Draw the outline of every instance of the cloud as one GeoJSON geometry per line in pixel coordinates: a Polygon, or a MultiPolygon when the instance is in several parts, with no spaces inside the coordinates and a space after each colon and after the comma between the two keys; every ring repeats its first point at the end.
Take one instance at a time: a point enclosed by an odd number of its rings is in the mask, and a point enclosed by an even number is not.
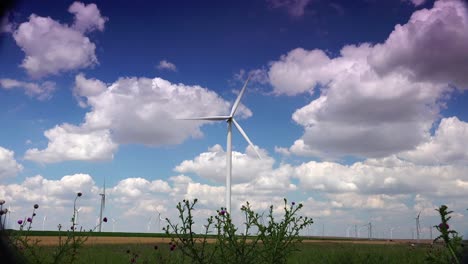
{"type": "Polygon", "coordinates": [[[400,159],[395,156],[390,156],[382,159],[369,159],[362,162],[357,162],[351,165],[344,165],[333,162],[317,162],[313,161],[301,164],[295,168],[295,175],[300,181],[299,185],[301,189],[317,191],[327,194],[354,193],[361,195],[381,195],[394,196],[412,194],[419,194],[424,195],[433,199],[437,198],[448,199],[451,197],[463,197],[468,187],[467,167],[462,165],[445,165],[435,166],[419,165],[400,159]]]}
{"type": "Polygon", "coordinates": [[[269,74],[276,93],[293,95],[305,92],[313,92],[316,87],[321,87],[321,95],[305,106],[295,111],[292,117],[294,121],[304,127],[304,135],[289,148],[291,152],[298,155],[315,156],[326,158],[335,158],[347,155],[366,157],[382,157],[414,148],[428,138],[428,132],[440,109],[440,99],[446,90],[446,86],[441,86],[428,82],[414,82],[401,73],[393,73],[383,77],[378,75],[367,63],[367,57],[372,48],[368,43],[357,46],[345,46],[341,51],[341,56],[331,59],[323,52],[318,50],[307,51],[302,49],[296,49],[272,64],[269,74]],[[400,137],[393,137],[396,133],[400,137]],[[289,84],[286,80],[292,80],[289,84]]]}
{"type": "Polygon", "coordinates": [[[26,94],[31,97],[35,97],[39,100],[47,100],[51,98],[53,93],[56,88],[56,82],[47,81],[40,83],[25,82],[6,78],[2,78],[0,81],[0,87],[7,90],[14,89],[24,89],[26,94]]]}
{"type": "Polygon", "coordinates": [[[13,25],[9,20],[9,15],[7,12],[0,20],[0,34],[5,33],[11,33],[13,30],[13,25]]]}
{"type": "Polygon", "coordinates": [[[157,69],[162,70],[175,71],[173,72],[177,71],[177,69],[176,65],[170,62],[165,60],[161,60],[157,66],[157,69]]]}
{"type": "Polygon", "coordinates": [[[244,83],[246,79],[250,76],[250,78],[249,82],[252,83],[266,84],[269,83],[268,73],[266,69],[262,68],[263,69],[256,69],[250,70],[247,74],[247,71],[243,69],[240,70],[239,73],[234,74],[234,80],[239,82],[244,83]]]}
{"type": "Polygon", "coordinates": [[[82,107],[86,107],[87,103],[83,101],[83,97],[84,98],[95,96],[105,91],[107,88],[106,84],[99,80],[95,79],[86,79],[85,75],[81,73],[75,76],[75,85],[73,89],[73,92],[77,97],[79,101],[79,105],[82,107]]]}
{"type": "Polygon", "coordinates": [[[26,56],[21,65],[28,73],[32,78],[40,78],[49,75],[55,75],[61,72],[85,68],[92,66],[98,63],[95,53],[95,44],[91,42],[89,38],[84,35],[84,32],[90,32],[97,29],[102,31],[104,24],[105,18],[101,17],[95,5],[91,4],[86,6],[80,3],[76,2],[70,7],[71,12],[75,14],[75,24],[71,26],[57,22],[49,17],[42,17],[34,14],[30,15],[28,22],[21,23],[17,29],[13,32],[13,36],[18,46],[24,51],[26,56]]]}
{"type": "MultiPolygon", "coordinates": [[[[240,206],[248,200],[259,214],[266,211],[273,204],[276,216],[282,212],[283,196],[305,205],[300,215],[313,216],[315,223],[310,230],[321,229],[325,223],[326,235],[335,235],[329,230],[336,230],[336,235],[345,236],[343,226],[372,222],[380,233],[389,226],[400,226],[401,230],[408,227],[407,216],[423,210],[422,217],[424,222],[437,221],[437,216],[433,214],[434,205],[442,202],[457,212],[465,212],[465,204],[455,202],[466,196],[467,173],[466,168],[452,166],[421,166],[393,157],[369,160],[349,165],[342,165],[330,162],[315,162],[298,165],[282,164],[277,168],[255,176],[250,181],[233,185],[233,215],[235,223],[241,223],[240,206]],[[298,179],[297,188],[288,188],[278,185],[274,188],[262,181],[291,183],[291,176],[298,179]],[[297,197],[298,192],[305,193],[305,196],[297,197]],[[436,193],[432,190],[440,188],[440,192],[436,193]],[[347,188],[353,184],[358,188],[347,188]],[[322,185],[326,188],[316,188],[322,185]]],[[[107,188],[105,217],[117,219],[116,231],[147,232],[148,226],[152,232],[157,227],[158,211],[163,218],[177,219],[176,203],[184,199],[198,198],[199,202],[194,213],[197,231],[208,215],[215,215],[215,210],[224,205],[224,184],[207,184],[181,174],[170,177],[166,180],[158,179],[125,177],[107,188]]],[[[15,212],[10,215],[11,219],[23,218],[31,213],[32,205],[38,202],[40,206],[32,229],[40,230],[43,217],[47,215],[45,229],[54,230],[59,222],[66,225],[69,221],[76,192],[82,192],[83,196],[78,201],[78,207],[84,208],[80,213],[79,224],[88,229],[94,226],[99,210],[101,189],[90,174],[77,173],[56,179],[49,179],[40,175],[28,177],[21,183],[0,185],[0,195],[15,212]]],[[[466,228],[466,221],[459,215],[452,219],[453,226],[457,229],[466,228]]],[[[394,237],[408,237],[394,229],[394,237]]],[[[103,230],[111,229],[108,224],[103,230]]]]}
{"type": "Polygon", "coordinates": [[[426,142],[420,145],[416,149],[400,154],[399,156],[418,164],[438,165],[445,164],[468,164],[468,150],[465,142],[468,142],[468,123],[461,121],[456,117],[452,117],[448,118],[443,118],[433,136],[426,142]]]}
{"type": "Polygon", "coordinates": [[[16,176],[17,174],[23,170],[23,166],[16,161],[14,157],[14,152],[0,146],[0,179],[3,179],[16,176]]]}
{"type": "Polygon", "coordinates": [[[105,129],[99,130],[90,130],[68,124],[63,124],[46,131],[44,135],[48,138],[49,142],[47,148],[43,150],[40,150],[36,148],[27,150],[24,157],[26,159],[41,163],[52,163],[67,160],[87,160],[92,161],[112,159],[114,153],[117,149],[118,145],[112,141],[110,131],[105,129]]]}
{"type": "MultiPolygon", "coordinates": [[[[57,126],[45,132],[46,137],[50,140],[46,150],[31,149],[27,151],[25,158],[46,163],[67,160],[104,160],[111,159],[119,144],[134,143],[155,146],[178,144],[190,137],[198,137],[203,136],[200,128],[203,124],[212,123],[205,121],[198,121],[178,120],[184,118],[201,116],[222,115],[229,112],[229,103],[221,98],[215,93],[199,86],[190,86],[182,84],[173,84],[160,78],[121,78],[112,84],[107,85],[96,79],[88,79],[82,74],[76,75],[74,92],[82,106],[89,107],[90,111],[86,115],[83,123],[78,126],[67,124],[57,126]]],[[[239,118],[245,118],[252,115],[250,110],[241,105],[238,112],[239,118]]]]}
{"type": "Polygon", "coordinates": [[[422,5],[427,1],[425,0],[406,0],[404,1],[410,2],[415,6],[417,7],[418,6],[422,5]]]}
{"type": "Polygon", "coordinates": [[[385,43],[376,45],[369,57],[369,63],[379,74],[386,75],[397,70],[403,72],[416,81],[426,80],[444,83],[451,83],[462,89],[468,89],[468,77],[466,73],[468,69],[468,33],[468,9],[464,2],[456,0],[436,1],[432,9],[424,9],[414,12],[408,22],[403,25],[396,25],[394,30],[389,36],[385,43]]]}
{"type": "Polygon", "coordinates": [[[271,8],[281,8],[287,10],[288,14],[293,17],[302,17],[304,14],[307,6],[311,0],[266,0],[266,1],[271,8]]]}
{"type": "Polygon", "coordinates": [[[453,91],[453,84],[463,90],[467,83],[468,54],[465,48],[468,44],[467,29],[468,13],[464,3],[458,1],[437,1],[432,9],[423,9],[415,12],[405,25],[397,25],[384,44],[345,45],[338,56],[331,58],[322,50],[305,50],[301,48],[294,49],[270,64],[268,75],[275,94],[293,96],[305,93],[313,94],[320,91],[320,94],[307,105],[295,111],[292,118],[295,122],[304,127],[304,135],[290,147],[289,151],[297,155],[313,156],[330,159],[351,156],[364,158],[383,157],[405,151],[409,151],[430,139],[430,128],[439,117],[440,109],[445,106],[446,95],[453,91]]]}
{"type": "MultiPolygon", "coordinates": [[[[269,206],[268,201],[275,197],[281,200],[288,192],[297,190],[297,186],[291,182],[291,178],[294,173],[294,168],[288,164],[284,164],[274,167],[274,159],[270,157],[265,151],[260,150],[263,159],[259,160],[252,148],[249,145],[244,153],[233,151],[232,172],[232,180],[233,208],[238,208],[246,201],[256,201],[263,205],[265,210],[269,206]]],[[[224,206],[224,201],[226,169],[226,154],[220,145],[215,145],[206,152],[200,154],[192,160],[185,160],[173,169],[177,172],[187,174],[194,174],[202,179],[207,180],[219,186],[212,186],[209,184],[201,184],[190,181],[183,189],[187,189],[187,194],[192,198],[198,198],[202,197],[203,201],[210,203],[217,201],[219,206],[224,206]],[[214,199],[215,196],[220,199],[214,199]]]]}
{"type": "Polygon", "coordinates": [[[74,2],[68,9],[69,12],[75,15],[73,27],[74,28],[81,32],[91,32],[96,30],[103,31],[105,22],[109,19],[106,17],[102,17],[99,10],[96,5],[93,3],[86,5],[80,2],[74,2]]]}

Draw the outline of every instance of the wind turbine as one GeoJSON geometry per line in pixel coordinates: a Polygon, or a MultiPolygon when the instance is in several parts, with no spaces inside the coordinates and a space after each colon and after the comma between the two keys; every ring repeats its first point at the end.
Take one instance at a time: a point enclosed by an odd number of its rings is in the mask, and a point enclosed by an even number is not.
{"type": "Polygon", "coordinates": [[[45,222],[47,218],[47,215],[45,215],[43,219],[42,228],[43,232],[45,229],[45,222]]]}
{"type": "Polygon", "coordinates": [[[416,219],[416,231],[417,239],[417,243],[419,243],[420,235],[420,217],[421,211],[420,211],[415,219],[416,219]]]}
{"type": "Polygon", "coordinates": [[[11,210],[11,206],[9,205],[5,216],[5,220],[6,228],[8,228],[9,221],[11,217],[11,213],[14,212],[16,212],[11,210]]]}
{"type": "Polygon", "coordinates": [[[75,223],[78,227],[78,217],[79,213],[82,209],[82,207],[78,208],[76,211],[76,216],[75,223]]]}
{"type": "Polygon", "coordinates": [[[151,223],[153,216],[151,215],[147,224],[147,231],[149,232],[151,227],[151,223]]]}
{"type": "Polygon", "coordinates": [[[249,76],[234,103],[231,110],[230,114],[227,116],[213,116],[190,118],[183,118],[183,120],[198,120],[221,121],[226,121],[228,125],[227,139],[226,154],[226,190],[225,198],[226,206],[226,211],[231,214],[231,190],[232,168],[232,123],[234,125],[248,143],[254,150],[260,159],[262,158],[251,141],[240,125],[235,121],[234,116],[239,105],[242,97],[244,93],[248,82],[251,76],[249,76]]]}
{"type": "Polygon", "coordinates": [[[160,223],[161,225],[161,220],[165,220],[161,217],[161,213],[157,210],[156,211],[158,214],[158,230],[159,234],[161,232],[161,228],[160,223]]]}
{"type": "Polygon", "coordinates": [[[106,197],[105,190],[105,176],[104,178],[103,193],[99,194],[101,197],[100,213],[99,220],[99,232],[101,232],[102,228],[102,215],[103,211],[105,208],[105,195],[106,197]]]}

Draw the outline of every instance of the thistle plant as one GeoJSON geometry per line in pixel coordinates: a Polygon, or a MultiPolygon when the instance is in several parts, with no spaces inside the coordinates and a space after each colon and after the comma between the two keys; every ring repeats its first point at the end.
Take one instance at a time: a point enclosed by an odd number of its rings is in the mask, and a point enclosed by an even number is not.
{"type": "Polygon", "coordinates": [[[446,205],[442,205],[437,209],[435,210],[439,212],[441,219],[441,224],[434,226],[440,233],[440,235],[434,239],[434,243],[440,241],[444,243],[444,248],[434,248],[428,252],[426,259],[429,263],[454,263],[459,264],[461,256],[462,250],[462,237],[454,230],[450,229],[449,223],[448,223],[452,216],[448,216],[454,211],[448,211],[448,207],[446,205]]]}
{"type": "Polygon", "coordinates": [[[273,213],[273,206],[270,207],[267,225],[260,220],[264,217],[253,211],[248,202],[240,208],[245,220],[244,225],[241,230],[235,226],[229,213],[223,208],[216,211],[216,215],[208,217],[204,234],[197,237],[193,231],[194,220],[192,212],[197,201],[196,199],[192,202],[185,200],[177,205],[179,213],[180,224],[175,224],[167,218],[168,224],[165,229],[166,233],[172,237],[171,244],[171,250],[179,250],[182,255],[190,259],[192,263],[286,263],[287,258],[293,251],[297,250],[297,245],[302,242],[299,236],[300,231],[313,223],[312,219],[297,215],[303,204],[296,205],[293,201],[290,205],[284,198],[284,215],[280,222],[276,220],[273,213]],[[212,245],[206,246],[210,228],[214,226],[215,232],[214,237],[215,241],[212,245]]]}

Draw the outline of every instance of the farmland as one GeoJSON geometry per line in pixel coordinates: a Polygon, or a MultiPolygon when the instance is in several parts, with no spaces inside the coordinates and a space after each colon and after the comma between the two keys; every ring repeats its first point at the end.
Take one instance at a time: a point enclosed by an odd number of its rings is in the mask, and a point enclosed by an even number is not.
{"type": "MultiPolygon", "coordinates": [[[[288,263],[423,263],[427,249],[430,241],[426,240],[416,246],[412,246],[410,241],[406,240],[393,240],[395,241],[340,238],[330,238],[324,239],[316,237],[306,238],[300,246],[298,251],[294,252],[288,259],[288,263]]],[[[80,249],[78,263],[131,263],[131,259],[137,254],[137,263],[153,263],[159,256],[176,262],[182,262],[182,255],[176,250],[171,252],[168,245],[171,239],[160,234],[108,233],[92,233],[88,238],[85,245],[80,249]]],[[[55,231],[36,231],[31,234],[33,240],[40,240],[41,251],[45,258],[55,247],[58,242],[58,237],[55,231]]]]}

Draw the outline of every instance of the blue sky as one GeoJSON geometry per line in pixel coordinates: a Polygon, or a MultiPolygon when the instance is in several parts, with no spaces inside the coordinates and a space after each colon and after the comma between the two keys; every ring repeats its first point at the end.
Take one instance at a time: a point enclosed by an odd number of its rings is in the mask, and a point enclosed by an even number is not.
{"type": "MultiPolygon", "coordinates": [[[[146,231],[150,216],[155,230],[155,210],[168,217],[175,217],[175,203],[185,198],[200,198],[198,217],[203,218],[224,204],[224,177],[226,124],[176,120],[183,117],[227,114],[247,76],[253,75],[236,118],[264,157],[259,161],[238,132],[233,133],[233,208],[249,200],[262,212],[272,203],[280,207],[283,197],[305,203],[304,213],[318,220],[309,233],[318,232],[320,223],[326,223],[328,235],[346,235],[346,227],[372,222],[380,236],[388,235],[390,228],[395,227],[394,236],[409,237],[414,226],[414,218],[420,210],[424,236],[429,237],[429,226],[438,223],[434,208],[445,203],[455,211],[454,226],[465,234],[468,182],[468,149],[464,143],[468,138],[467,94],[468,80],[468,10],[462,1],[363,1],[257,0],[253,1],[153,2],[89,2],[53,1],[46,4],[22,1],[2,21],[0,56],[0,120],[3,124],[0,133],[0,196],[13,210],[11,218],[20,218],[34,202],[42,205],[38,215],[47,230],[69,220],[70,202],[75,192],[84,192],[80,224],[86,227],[93,225],[99,209],[99,193],[105,176],[108,196],[106,214],[115,220],[115,229],[121,231],[146,231]]],[[[41,230],[42,222],[34,227],[41,230]]]]}

